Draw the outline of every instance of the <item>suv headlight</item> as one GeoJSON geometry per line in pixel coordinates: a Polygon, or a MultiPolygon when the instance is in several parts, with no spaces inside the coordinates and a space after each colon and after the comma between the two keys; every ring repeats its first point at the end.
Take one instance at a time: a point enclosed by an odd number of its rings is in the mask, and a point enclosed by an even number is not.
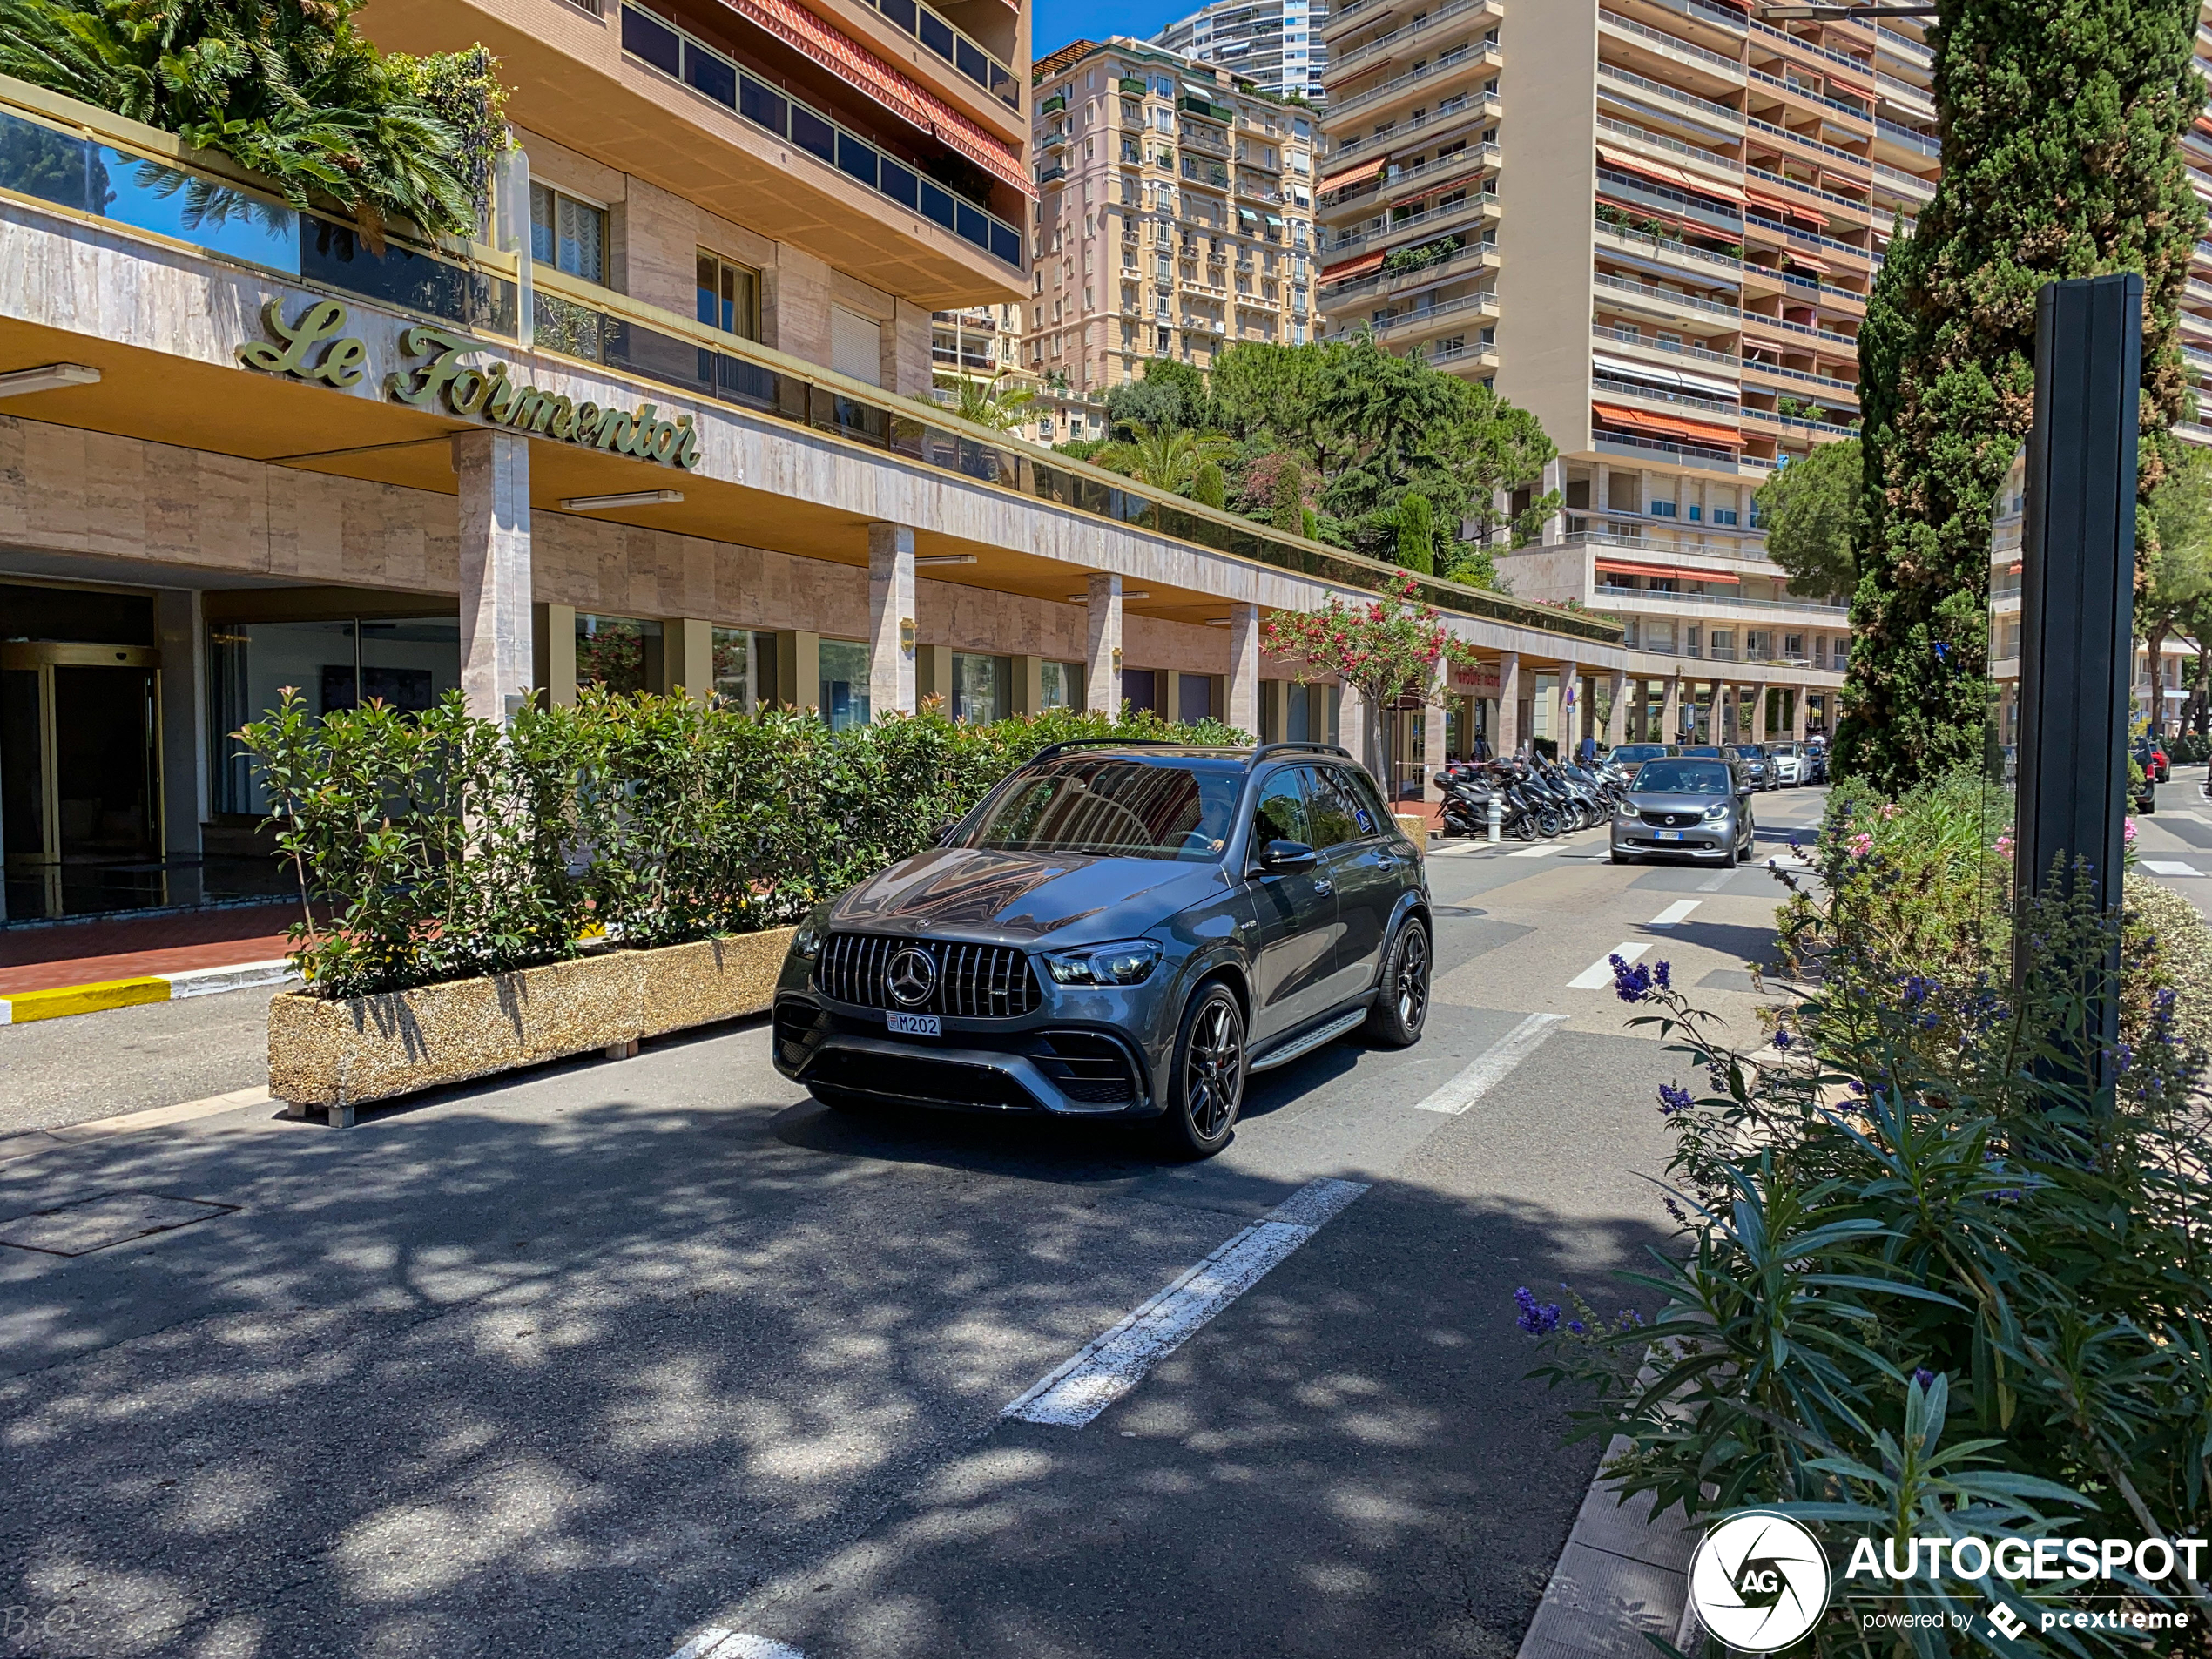
{"type": "Polygon", "coordinates": [[[792,946],[796,954],[802,959],[812,960],[819,955],[826,934],[818,914],[810,914],[797,927],[792,946]]]}
{"type": "Polygon", "coordinates": [[[1720,801],[1709,806],[1704,813],[1704,818],[1708,820],[1719,820],[1724,819],[1728,813],[1728,804],[1724,801],[1720,801]]]}
{"type": "Polygon", "coordinates": [[[1046,953],[1042,958],[1048,973],[1055,982],[1062,985],[1128,986],[1146,981],[1162,954],[1160,945],[1150,940],[1136,940],[1069,951],[1046,953]]]}

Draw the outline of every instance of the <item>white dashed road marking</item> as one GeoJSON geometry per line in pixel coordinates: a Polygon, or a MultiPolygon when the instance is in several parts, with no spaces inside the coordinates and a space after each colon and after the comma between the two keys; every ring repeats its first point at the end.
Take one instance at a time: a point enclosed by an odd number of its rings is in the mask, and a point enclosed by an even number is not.
{"type": "Polygon", "coordinates": [[[1527,859],[1548,856],[1564,850],[1567,844],[1562,840],[1552,840],[1522,849],[1505,855],[1508,857],[1527,859]]]}
{"type": "Polygon", "coordinates": [[[1159,1360],[1168,1356],[1367,1189],[1366,1184],[1321,1177],[1305,1184],[1260,1221],[1237,1233],[1215,1251],[1008,1405],[1001,1416],[1035,1423],[1080,1429],[1130,1391],[1159,1360]]]}
{"type": "Polygon", "coordinates": [[[1611,986],[1615,978],[1610,956],[1616,955],[1631,964],[1650,948],[1650,941],[1623,941],[1607,957],[1602,959],[1568,982],[1568,988],[1583,989],[1600,989],[1611,986]]]}
{"type": "Polygon", "coordinates": [[[1554,1014],[1534,1014],[1526,1019],[1450,1081],[1417,1104],[1417,1109],[1452,1115],[1461,1114],[1528,1057],[1567,1016],[1554,1014]]]}
{"type": "Polygon", "coordinates": [[[1656,927],[1669,927],[1685,920],[1702,902],[1694,899],[1672,902],[1647,925],[1656,927]]]}
{"type": "Polygon", "coordinates": [[[805,1659],[801,1650],[782,1642],[747,1633],[711,1628],[701,1632],[671,1656],[671,1659],[805,1659]]]}
{"type": "Polygon", "coordinates": [[[2142,867],[2152,873],[2168,877],[2197,876],[2202,873],[2187,862],[2167,860],[2141,860],[2142,867]]]}
{"type": "Polygon", "coordinates": [[[1707,878],[1698,885],[1697,891],[1710,893],[1723,890],[1734,872],[1721,871],[1707,878]]]}
{"type": "Polygon", "coordinates": [[[1431,849],[1431,857],[1452,857],[1467,855],[1489,844],[1486,841],[1468,840],[1431,849]]]}

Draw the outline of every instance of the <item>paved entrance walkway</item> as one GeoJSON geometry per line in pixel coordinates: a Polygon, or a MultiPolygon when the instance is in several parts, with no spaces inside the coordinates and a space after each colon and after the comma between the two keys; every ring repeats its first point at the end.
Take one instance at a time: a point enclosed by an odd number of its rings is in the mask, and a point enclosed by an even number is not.
{"type": "Polygon", "coordinates": [[[176,913],[138,918],[116,916],[80,922],[0,927],[0,997],[74,986],[261,961],[282,956],[289,948],[285,928],[300,914],[297,904],[275,904],[176,913]]]}

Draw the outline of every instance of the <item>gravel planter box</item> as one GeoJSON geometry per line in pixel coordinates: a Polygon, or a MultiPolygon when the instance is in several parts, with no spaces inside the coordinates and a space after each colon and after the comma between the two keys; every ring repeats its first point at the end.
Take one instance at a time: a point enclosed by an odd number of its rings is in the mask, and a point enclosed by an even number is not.
{"type": "Polygon", "coordinates": [[[295,992],[273,997],[269,1015],[269,1091],[300,1116],[309,1108],[326,1109],[334,1123],[350,1122],[358,1105],[589,1052],[631,1051],[640,1039],[765,1010],[793,930],[786,928],[642,951],[618,950],[508,974],[335,1001],[295,992]]]}

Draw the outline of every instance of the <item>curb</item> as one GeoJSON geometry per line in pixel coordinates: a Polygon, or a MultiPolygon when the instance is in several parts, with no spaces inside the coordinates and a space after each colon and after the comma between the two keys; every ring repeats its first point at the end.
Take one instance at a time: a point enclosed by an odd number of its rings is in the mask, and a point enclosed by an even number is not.
{"type": "Polygon", "coordinates": [[[287,959],[280,959],[133,977],[0,996],[0,1025],[17,1024],[265,986],[275,987],[297,978],[287,959]]]}
{"type": "Polygon", "coordinates": [[[1619,1502],[1616,1485],[1602,1476],[1604,1463],[1629,1448],[1627,1440],[1617,1437],[1608,1445],[1518,1653],[1518,1659],[1572,1659],[1578,1656],[1619,1656],[1621,1659],[1653,1659],[1653,1636],[1688,1652],[1688,1564],[1704,1528],[1675,1521],[1654,1524],[1652,1494],[1642,1494],[1624,1506],[1619,1502]]]}

